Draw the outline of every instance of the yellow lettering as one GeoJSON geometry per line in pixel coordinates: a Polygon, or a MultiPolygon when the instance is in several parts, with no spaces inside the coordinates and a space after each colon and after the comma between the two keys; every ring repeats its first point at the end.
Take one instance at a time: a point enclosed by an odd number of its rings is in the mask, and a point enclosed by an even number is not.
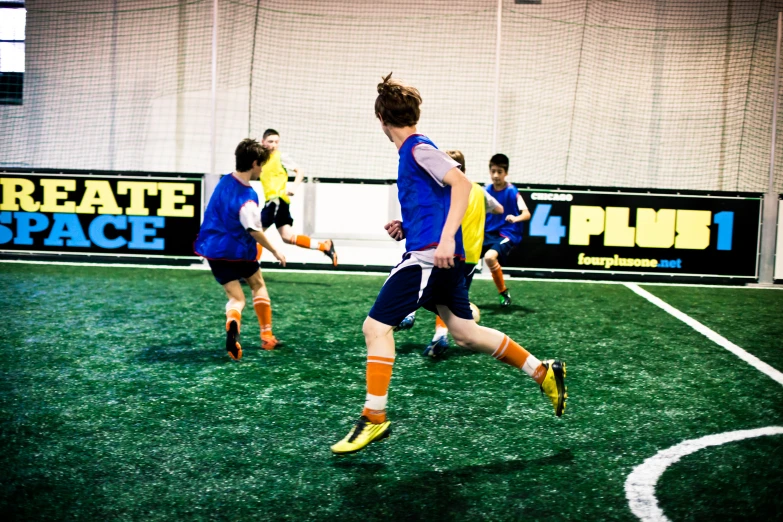
{"type": "Polygon", "coordinates": [[[121,195],[130,193],[130,205],[125,210],[125,215],[132,215],[145,216],[149,215],[149,211],[146,206],[145,197],[145,193],[151,195],[157,195],[158,191],[156,182],[139,182],[119,181],[117,185],[117,193],[121,195]]]}
{"type": "Polygon", "coordinates": [[[712,215],[711,211],[681,210],[677,210],[676,230],[678,235],[675,240],[675,248],[680,249],[704,249],[709,246],[710,238],[710,231],[709,227],[712,215]]]}
{"type": "Polygon", "coordinates": [[[176,217],[194,217],[194,205],[184,205],[180,208],[176,208],[178,204],[184,204],[187,200],[186,196],[195,194],[195,189],[194,184],[190,183],[186,184],[180,183],[168,183],[162,182],[158,184],[161,196],[161,201],[157,216],[176,217]]]}
{"type": "Polygon", "coordinates": [[[11,211],[16,211],[21,210],[27,212],[35,212],[39,210],[40,204],[33,199],[32,195],[35,189],[35,185],[31,180],[20,178],[0,178],[0,188],[2,188],[2,199],[0,202],[0,210],[11,211]]]}
{"type": "Polygon", "coordinates": [[[71,201],[66,201],[60,205],[59,201],[68,197],[67,192],[74,191],[76,187],[76,179],[41,179],[40,184],[43,188],[43,201],[40,207],[40,212],[56,212],[73,213],[75,210],[75,202],[71,201]]]}
{"type": "Polygon", "coordinates": [[[594,206],[583,206],[575,205],[571,207],[570,220],[569,244],[574,245],[589,245],[591,235],[597,235],[602,233],[604,228],[604,219],[605,213],[602,207],[594,206]]]}
{"type": "Polygon", "coordinates": [[[635,236],[635,229],[628,226],[629,221],[630,209],[626,207],[607,207],[605,211],[605,221],[604,246],[615,246],[630,247],[634,246],[635,236]]]}
{"type": "Polygon", "coordinates": [[[80,204],[76,207],[75,212],[81,214],[96,214],[95,206],[99,206],[97,214],[122,214],[122,208],[117,205],[110,183],[105,180],[85,180],[85,191],[80,204]]]}
{"type": "Polygon", "coordinates": [[[672,209],[661,209],[656,213],[655,209],[645,208],[637,208],[636,231],[636,244],[641,247],[652,248],[670,248],[674,243],[676,210],[672,209]]]}

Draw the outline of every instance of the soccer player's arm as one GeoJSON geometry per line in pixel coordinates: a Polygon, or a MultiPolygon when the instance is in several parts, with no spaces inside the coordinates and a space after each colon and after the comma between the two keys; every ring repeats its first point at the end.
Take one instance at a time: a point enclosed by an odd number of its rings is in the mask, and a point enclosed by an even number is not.
{"type": "Polygon", "coordinates": [[[498,201],[485,190],[483,191],[485,202],[485,209],[487,213],[492,214],[504,214],[504,207],[498,201]]]}
{"type": "Polygon", "coordinates": [[[460,165],[444,152],[428,144],[422,144],[414,147],[412,152],[415,160],[440,186],[451,186],[451,199],[449,209],[439,242],[434,255],[435,267],[446,268],[454,266],[454,255],[456,248],[455,236],[461,225],[462,220],[467,209],[472,184],[460,169],[460,165]]]}
{"type": "Polygon", "coordinates": [[[455,237],[468,206],[469,195],[472,188],[472,184],[461,170],[456,167],[448,171],[442,180],[444,184],[451,187],[451,200],[447,216],[438,246],[435,252],[435,265],[441,268],[454,267],[455,237]]]}
{"type": "Polygon", "coordinates": [[[298,191],[304,179],[304,171],[286,155],[281,154],[281,161],[287,172],[294,172],[295,176],[292,188],[287,188],[287,194],[290,196],[294,196],[298,191]]]}
{"type": "Polygon", "coordinates": [[[263,227],[260,220],[260,213],[257,202],[249,199],[241,208],[239,214],[239,220],[248,233],[260,244],[271,252],[280,262],[283,267],[286,263],[285,256],[274,247],[263,232],[263,227]]]}
{"type": "Polygon", "coordinates": [[[519,216],[507,216],[506,220],[513,223],[518,223],[526,221],[531,218],[531,214],[521,194],[517,193],[517,203],[519,212],[519,216]]]}

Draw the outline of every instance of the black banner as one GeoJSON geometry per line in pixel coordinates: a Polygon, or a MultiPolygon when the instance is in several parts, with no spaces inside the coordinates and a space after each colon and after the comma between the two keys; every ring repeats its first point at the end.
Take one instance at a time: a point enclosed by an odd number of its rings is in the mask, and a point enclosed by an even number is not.
{"type": "Polygon", "coordinates": [[[202,213],[202,178],[159,175],[154,176],[82,173],[2,173],[0,177],[0,252],[58,253],[166,258],[195,258],[193,243],[199,230],[202,213]]]}
{"type": "Polygon", "coordinates": [[[520,188],[521,193],[532,215],[531,219],[523,224],[523,240],[511,253],[505,266],[522,268],[577,272],[606,273],[614,272],[667,275],[757,278],[757,258],[761,212],[761,198],[700,195],[652,194],[625,192],[606,192],[520,188]]]}

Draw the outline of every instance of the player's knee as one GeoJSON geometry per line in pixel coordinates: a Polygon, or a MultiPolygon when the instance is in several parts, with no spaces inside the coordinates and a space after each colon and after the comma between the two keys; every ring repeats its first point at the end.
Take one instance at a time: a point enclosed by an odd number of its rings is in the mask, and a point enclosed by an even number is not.
{"type": "Polygon", "coordinates": [[[467,321],[458,328],[450,328],[449,332],[457,345],[463,348],[474,350],[478,347],[478,329],[471,327],[476,325],[471,321],[467,321]]]}
{"type": "Polygon", "coordinates": [[[498,257],[498,253],[497,252],[493,250],[489,250],[485,255],[484,257],[485,261],[490,262],[494,262],[496,261],[498,257]]]}
{"type": "Polygon", "coordinates": [[[387,326],[368,316],[363,323],[362,329],[366,342],[391,333],[391,327],[387,326]]]}

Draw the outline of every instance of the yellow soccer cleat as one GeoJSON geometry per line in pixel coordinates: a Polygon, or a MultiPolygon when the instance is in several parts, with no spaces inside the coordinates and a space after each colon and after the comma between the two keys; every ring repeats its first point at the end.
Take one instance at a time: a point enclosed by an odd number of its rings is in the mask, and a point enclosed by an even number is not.
{"type": "Polygon", "coordinates": [[[331,451],[335,454],[341,455],[354,453],[362,449],[372,442],[381,440],[389,436],[391,432],[390,425],[390,420],[377,424],[370,422],[367,417],[362,416],[346,437],[331,447],[331,451]]]}
{"type": "Polygon", "coordinates": [[[550,400],[555,410],[556,416],[560,417],[564,412],[566,405],[566,401],[568,397],[567,388],[564,383],[566,375],[566,364],[557,360],[546,360],[541,363],[546,367],[547,371],[545,378],[541,386],[541,390],[550,400]]]}

